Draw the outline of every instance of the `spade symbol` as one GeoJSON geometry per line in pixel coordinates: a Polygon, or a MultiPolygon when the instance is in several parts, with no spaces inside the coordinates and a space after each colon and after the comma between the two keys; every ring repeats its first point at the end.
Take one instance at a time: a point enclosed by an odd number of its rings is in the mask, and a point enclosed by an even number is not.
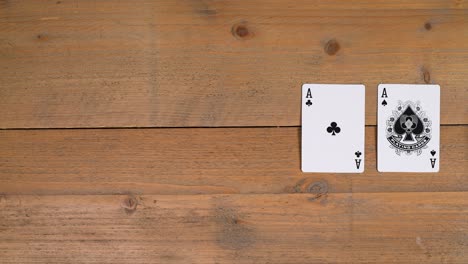
{"type": "Polygon", "coordinates": [[[382,105],[385,106],[387,105],[387,103],[385,99],[382,101],[382,105]]]}
{"type": "Polygon", "coordinates": [[[405,110],[397,119],[394,125],[394,132],[400,135],[405,135],[403,141],[414,141],[413,135],[420,135],[424,131],[424,127],[423,123],[410,106],[408,106],[405,110]]]}
{"type": "Polygon", "coordinates": [[[433,150],[430,152],[432,156],[435,156],[436,152],[437,151],[433,150]]]}
{"type": "Polygon", "coordinates": [[[336,122],[332,122],[328,128],[327,126],[327,131],[328,133],[332,133],[332,136],[334,136],[337,134],[335,133],[339,133],[341,132],[341,128],[337,126],[337,123],[336,122]]]}

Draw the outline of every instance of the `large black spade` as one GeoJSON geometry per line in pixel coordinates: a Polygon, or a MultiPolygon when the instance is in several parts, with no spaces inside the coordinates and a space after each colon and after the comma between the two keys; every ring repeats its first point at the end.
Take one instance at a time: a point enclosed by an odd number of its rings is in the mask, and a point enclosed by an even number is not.
{"type": "Polygon", "coordinates": [[[419,117],[418,117],[410,106],[408,106],[403,113],[399,116],[394,125],[394,132],[400,135],[406,134],[405,135],[404,141],[414,141],[412,134],[418,135],[422,133],[424,129],[424,126],[419,117]]]}

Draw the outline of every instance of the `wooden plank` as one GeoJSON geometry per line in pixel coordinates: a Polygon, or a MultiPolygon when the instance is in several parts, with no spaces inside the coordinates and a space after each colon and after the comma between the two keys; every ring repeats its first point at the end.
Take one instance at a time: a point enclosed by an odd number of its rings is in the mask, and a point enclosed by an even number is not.
{"type": "Polygon", "coordinates": [[[442,126],[441,131],[441,173],[380,173],[376,171],[376,127],[366,127],[366,161],[365,174],[305,174],[300,171],[300,128],[216,128],[182,129],[119,129],[67,130],[0,130],[0,193],[9,194],[201,194],[314,192],[325,193],[371,192],[435,192],[468,191],[467,158],[468,126],[442,126]]]}
{"type": "Polygon", "coordinates": [[[368,194],[331,194],[317,199],[309,194],[265,195],[128,196],[108,195],[102,196],[4,196],[0,201],[0,255],[3,263],[217,263],[435,263],[467,263],[468,192],[456,193],[390,193],[368,194]]]}
{"type": "Polygon", "coordinates": [[[268,1],[264,0],[244,1],[121,1],[49,1],[0,1],[0,104],[2,108],[0,128],[111,127],[258,126],[297,126],[300,121],[300,87],[302,83],[363,83],[367,85],[366,102],[366,125],[376,124],[376,88],[378,83],[438,83],[442,86],[441,119],[442,124],[467,124],[466,88],[468,63],[468,13],[466,1],[427,0],[409,1],[326,1],[268,1]]]}

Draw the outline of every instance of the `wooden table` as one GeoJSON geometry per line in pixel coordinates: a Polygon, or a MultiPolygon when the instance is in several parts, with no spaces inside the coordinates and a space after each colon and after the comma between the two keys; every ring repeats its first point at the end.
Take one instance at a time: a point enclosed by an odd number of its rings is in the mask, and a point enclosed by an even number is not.
{"type": "Polygon", "coordinates": [[[0,263],[381,263],[468,263],[468,121],[467,117],[468,49],[468,2],[464,0],[358,0],[354,1],[282,0],[153,0],[76,0],[0,0],[0,216],[0,263]],[[302,83],[364,83],[366,87],[366,165],[364,174],[305,174],[300,171],[300,89],[302,83]],[[376,168],[376,90],[379,83],[435,83],[441,85],[441,171],[436,174],[408,173],[377,173],[376,168]]]}

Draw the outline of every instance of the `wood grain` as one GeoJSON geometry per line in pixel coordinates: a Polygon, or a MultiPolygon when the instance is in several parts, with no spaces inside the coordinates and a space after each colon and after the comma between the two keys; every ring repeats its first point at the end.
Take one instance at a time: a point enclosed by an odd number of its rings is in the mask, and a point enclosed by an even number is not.
{"type": "Polygon", "coordinates": [[[272,195],[254,195],[120,196],[116,195],[96,196],[3,196],[0,201],[0,255],[3,263],[211,263],[436,263],[467,264],[468,193],[390,193],[368,194],[331,194],[318,198],[308,194],[272,195]]]}
{"type": "Polygon", "coordinates": [[[468,264],[468,97],[468,2],[464,0],[352,0],[283,0],[131,0],[0,0],[0,263],[204,263],[271,263],[437,263],[468,264]],[[362,83],[366,85],[366,167],[364,174],[305,174],[300,171],[300,89],[303,83],[362,83]],[[378,83],[436,83],[441,85],[441,173],[380,173],[376,171],[376,95],[378,83]],[[112,128],[108,129],[71,129],[67,128],[112,128]]]}
{"type": "Polygon", "coordinates": [[[363,83],[367,85],[366,100],[366,125],[376,124],[376,88],[378,83],[438,83],[442,86],[441,119],[442,124],[467,124],[468,38],[468,13],[466,0],[375,1],[371,0],[350,1],[268,1],[264,0],[236,1],[193,0],[175,1],[116,1],[23,0],[19,1],[0,1],[0,103],[0,128],[140,127],[235,126],[296,126],[300,124],[300,87],[302,83],[363,83]]]}
{"type": "Polygon", "coordinates": [[[443,126],[441,130],[441,173],[380,173],[376,171],[376,127],[366,127],[366,161],[364,174],[303,174],[300,169],[300,128],[210,128],[188,129],[113,129],[73,130],[0,130],[0,193],[10,194],[201,194],[314,192],[337,193],[360,192],[437,192],[468,191],[467,164],[468,126],[443,126]]]}

